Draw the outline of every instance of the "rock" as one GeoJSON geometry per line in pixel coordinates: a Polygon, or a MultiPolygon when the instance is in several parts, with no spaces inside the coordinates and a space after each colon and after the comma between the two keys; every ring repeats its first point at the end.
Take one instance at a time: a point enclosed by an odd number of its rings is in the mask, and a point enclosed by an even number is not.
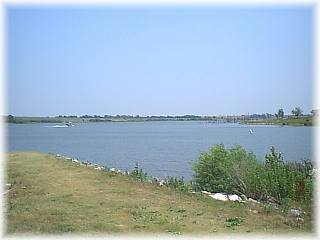
{"type": "Polygon", "coordinates": [[[10,193],[8,192],[12,189],[9,189],[7,190],[1,194],[6,195],[8,193],[10,193]]]}
{"type": "Polygon", "coordinates": [[[202,191],[200,192],[206,195],[211,195],[211,193],[206,191],[202,191]]]}
{"type": "Polygon", "coordinates": [[[274,211],[278,211],[280,209],[278,204],[274,203],[269,203],[268,206],[274,211]]]}
{"type": "Polygon", "coordinates": [[[60,154],[56,154],[56,157],[60,158],[62,156],[60,154]]]}
{"type": "Polygon", "coordinates": [[[160,186],[164,186],[165,181],[163,180],[162,179],[159,183],[160,186]]]}
{"type": "Polygon", "coordinates": [[[74,163],[78,163],[80,162],[76,159],[72,159],[72,162],[74,163]]]}
{"type": "Polygon", "coordinates": [[[5,185],[7,188],[11,188],[12,184],[8,183],[5,185]]]}
{"type": "Polygon", "coordinates": [[[161,182],[160,181],[160,179],[156,177],[153,177],[152,181],[155,183],[161,182]]]}
{"type": "Polygon", "coordinates": [[[242,200],[238,195],[234,194],[233,195],[229,195],[227,196],[230,201],[237,201],[242,202],[242,200]]]}
{"type": "Polygon", "coordinates": [[[240,196],[243,201],[247,201],[248,199],[246,195],[242,194],[240,196]]]}
{"type": "Polygon", "coordinates": [[[117,173],[122,173],[122,171],[121,170],[117,170],[117,173]]]}
{"type": "Polygon", "coordinates": [[[304,219],[300,217],[297,217],[296,220],[298,223],[303,224],[304,223],[304,219]]]}
{"type": "Polygon", "coordinates": [[[270,203],[274,203],[278,204],[279,202],[279,201],[275,199],[275,198],[271,196],[267,196],[267,201],[270,203]]]}
{"type": "Polygon", "coordinates": [[[210,194],[209,196],[216,200],[224,201],[228,201],[229,200],[227,195],[220,193],[216,193],[214,194],[210,194]]]}
{"type": "Polygon", "coordinates": [[[69,157],[65,157],[66,160],[73,160],[69,157]]]}
{"type": "Polygon", "coordinates": [[[116,172],[116,169],[114,168],[110,168],[111,173],[112,172],[116,172]]]}
{"type": "Polygon", "coordinates": [[[260,204],[260,202],[254,199],[250,198],[247,200],[250,202],[252,202],[260,204]]]}
{"type": "Polygon", "coordinates": [[[257,214],[259,212],[256,210],[249,209],[250,212],[257,214]]]}
{"type": "Polygon", "coordinates": [[[288,214],[289,217],[292,217],[301,218],[303,214],[302,211],[301,211],[298,209],[289,209],[288,214]]]}

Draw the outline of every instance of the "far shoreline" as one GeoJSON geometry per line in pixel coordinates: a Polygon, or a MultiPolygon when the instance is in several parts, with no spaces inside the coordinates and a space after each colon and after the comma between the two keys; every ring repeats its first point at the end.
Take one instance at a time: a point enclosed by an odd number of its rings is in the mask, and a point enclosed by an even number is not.
{"type": "Polygon", "coordinates": [[[252,118],[245,118],[241,116],[224,116],[218,117],[212,116],[205,116],[185,115],[183,116],[153,116],[149,117],[131,116],[102,117],[99,116],[95,117],[28,117],[5,117],[5,123],[19,124],[48,123],[63,124],[72,123],[76,124],[83,123],[109,123],[144,122],[175,122],[196,121],[216,124],[221,123],[235,123],[247,125],[267,125],[290,126],[314,126],[315,119],[311,116],[292,117],[278,118],[256,119],[252,118]]]}

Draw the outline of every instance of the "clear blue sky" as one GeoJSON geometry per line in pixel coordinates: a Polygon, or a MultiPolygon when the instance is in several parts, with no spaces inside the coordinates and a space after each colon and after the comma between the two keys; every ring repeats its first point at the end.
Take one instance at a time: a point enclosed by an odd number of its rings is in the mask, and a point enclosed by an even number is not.
{"type": "Polygon", "coordinates": [[[34,8],[8,7],[7,12],[7,24],[8,90],[7,113],[19,116],[52,116],[60,114],[103,114],[178,115],[182,114],[215,115],[275,112],[282,107],[287,114],[296,106],[300,106],[306,114],[312,109],[313,99],[312,94],[313,78],[312,74],[313,42],[313,11],[311,7],[242,8],[166,7],[86,8],[34,8]]]}

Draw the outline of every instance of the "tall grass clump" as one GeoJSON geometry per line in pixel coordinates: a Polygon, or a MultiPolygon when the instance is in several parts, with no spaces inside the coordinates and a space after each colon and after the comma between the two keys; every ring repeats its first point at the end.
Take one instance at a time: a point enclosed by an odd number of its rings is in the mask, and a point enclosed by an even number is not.
{"type": "Polygon", "coordinates": [[[135,179],[142,182],[147,181],[148,177],[147,173],[145,172],[140,168],[139,167],[138,163],[137,162],[134,168],[130,173],[129,175],[135,179]]]}
{"type": "Polygon", "coordinates": [[[164,181],[164,185],[168,187],[172,188],[181,192],[187,192],[192,188],[184,181],[183,177],[167,177],[164,181]]]}
{"type": "Polygon", "coordinates": [[[280,203],[290,200],[299,201],[311,201],[313,192],[313,178],[310,172],[313,168],[312,162],[305,160],[301,163],[285,163],[281,153],[277,153],[274,147],[271,148],[270,153],[266,154],[265,158],[265,162],[259,162],[253,153],[238,145],[227,150],[222,144],[218,144],[208,150],[210,151],[202,153],[194,164],[195,177],[194,184],[196,190],[204,190],[212,192],[218,192],[244,194],[248,197],[264,201],[271,200],[280,203]]]}

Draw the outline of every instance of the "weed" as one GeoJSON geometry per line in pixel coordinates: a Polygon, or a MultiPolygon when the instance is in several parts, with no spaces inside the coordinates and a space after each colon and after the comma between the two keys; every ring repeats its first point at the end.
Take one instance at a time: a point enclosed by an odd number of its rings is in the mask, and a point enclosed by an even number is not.
{"type": "Polygon", "coordinates": [[[137,161],[133,171],[130,173],[130,177],[131,176],[139,181],[143,182],[147,180],[148,176],[147,177],[147,173],[143,172],[144,171],[140,168],[139,167],[138,163],[137,161]]]}
{"type": "Polygon", "coordinates": [[[272,209],[270,205],[266,204],[262,204],[262,209],[267,213],[271,213],[272,209]]]}
{"type": "Polygon", "coordinates": [[[231,218],[227,218],[226,221],[226,227],[229,227],[240,226],[240,224],[244,221],[243,218],[237,217],[233,217],[231,218]]]}

